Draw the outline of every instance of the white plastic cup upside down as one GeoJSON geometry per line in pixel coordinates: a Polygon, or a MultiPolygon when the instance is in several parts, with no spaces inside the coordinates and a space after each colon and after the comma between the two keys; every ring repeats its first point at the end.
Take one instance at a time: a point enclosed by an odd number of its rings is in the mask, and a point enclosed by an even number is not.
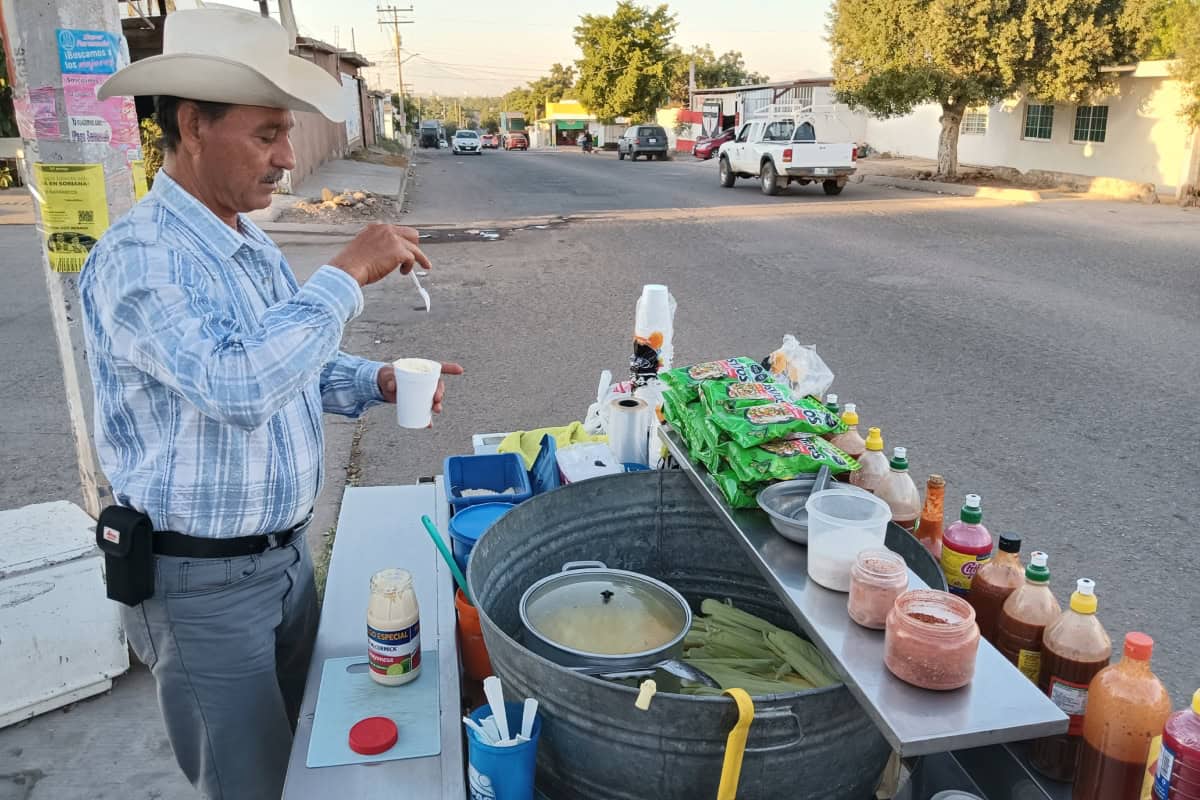
{"type": "Polygon", "coordinates": [[[421,429],[429,427],[432,421],[432,404],[441,375],[441,366],[440,362],[419,358],[402,358],[393,362],[396,382],[396,409],[398,426],[406,428],[421,429]]]}

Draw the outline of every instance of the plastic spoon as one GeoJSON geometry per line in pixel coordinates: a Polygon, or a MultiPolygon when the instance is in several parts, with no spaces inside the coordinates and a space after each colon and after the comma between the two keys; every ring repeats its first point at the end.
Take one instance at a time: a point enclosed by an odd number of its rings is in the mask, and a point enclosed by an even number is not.
{"type": "Polygon", "coordinates": [[[531,738],[535,719],[538,707],[538,701],[533,698],[527,698],[524,702],[520,733],[518,738],[522,741],[529,741],[531,738]]]}
{"type": "Polygon", "coordinates": [[[465,725],[476,734],[483,743],[490,744],[494,743],[489,732],[486,728],[467,716],[462,718],[465,725]]]}
{"type": "Polygon", "coordinates": [[[457,584],[463,593],[468,603],[474,606],[473,598],[468,588],[466,579],[459,568],[453,556],[446,545],[438,530],[428,515],[422,515],[421,520],[425,528],[437,547],[443,558],[450,568],[457,584]]]}
{"type": "Polygon", "coordinates": [[[409,272],[409,275],[424,303],[426,312],[430,313],[430,295],[422,286],[420,282],[415,268],[409,272]]]}
{"type": "Polygon", "coordinates": [[[483,685],[485,694],[494,716],[500,734],[500,738],[497,743],[498,746],[507,746],[512,743],[509,737],[509,728],[503,694],[502,684],[499,678],[493,675],[485,678],[483,685]]]}
{"type": "Polygon", "coordinates": [[[489,742],[488,743],[494,746],[503,746],[504,744],[500,735],[495,718],[493,717],[488,717],[483,721],[483,725],[487,733],[489,742]]]}

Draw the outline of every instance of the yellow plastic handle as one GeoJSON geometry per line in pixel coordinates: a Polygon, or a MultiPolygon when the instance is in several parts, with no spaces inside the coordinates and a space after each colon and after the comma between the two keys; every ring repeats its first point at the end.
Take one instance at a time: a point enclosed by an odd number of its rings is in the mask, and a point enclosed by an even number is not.
{"type": "Polygon", "coordinates": [[[735,800],[750,726],[754,716],[754,705],[748,693],[738,688],[731,688],[722,692],[732,697],[738,707],[739,719],[728,735],[722,771],[716,800],[735,800]]]}

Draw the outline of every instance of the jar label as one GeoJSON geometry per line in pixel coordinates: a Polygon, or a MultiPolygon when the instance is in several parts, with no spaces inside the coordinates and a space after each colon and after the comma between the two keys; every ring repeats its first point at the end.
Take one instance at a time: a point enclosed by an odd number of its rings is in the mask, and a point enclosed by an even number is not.
{"type": "Polygon", "coordinates": [[[1157,769],[1153,784],[1153,797],[1165,800],[1170,797],[1170,789],[1171,777],[1176,757],[1170,748],[1163,744],[1157,764],[1157,769]]]}
{"type": "Polygon", "coordinates": [[[1042,655],[1041,651],[1034,651],[1022,649],[1018,651],[1018,669],[1028,678],[1035,683],[1039,682],[1042,655]]]}
{"type": "Polygon", "coordinates": [[[991,552],[978,555],[966,554],[953,550],[950,546],[943,542],[941,557],[941,567],[950,591],[960,596],[967,596],[973,579],[976,573],[991,557],[991,552]]]}
{"type": "Polygon", "coordinates": [[[1050,698],[1055,705],[1069,716],[1069,726],[1068,735],[1077,736],[1082,734],[1084,714],[1086,710],[1088,691],[1088,685],[1074,682],[1067,681],[1057,676],[1052,676],[1050,682],[1050,698]]]}
{"type": "Polygon", "coordinates": [[[368,659],[371,672],[378,675],[402,675],[415,671],[420,665],[420,638],[418,621],[411,626],[397,630],[379,630],[368,625],[368,659]]]}

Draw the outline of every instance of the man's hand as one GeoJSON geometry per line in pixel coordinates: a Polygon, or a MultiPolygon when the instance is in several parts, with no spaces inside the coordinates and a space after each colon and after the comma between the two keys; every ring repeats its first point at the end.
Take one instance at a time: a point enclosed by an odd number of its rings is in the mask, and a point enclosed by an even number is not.
{"type": "Polygon", "coordinates": [[[328,263],[348,273],[363,287],[382,279],[398,267],[406,275],[418,264],[427,269],[431,269],[430,261],[417,245],[419,241],[419,232],[412,228],[375,222],[364,229],[328,263]]]}
{"type": "MultiPolygon", "coordinates": [[[[389,364],[381,368],[377,374],[377,383],[385,402],[394,404],[396,400],[396,394],[397,390],[393,367],[389,364]]],[[[445,382],[440,380],[433,399],[432,412],[441,414],[442,409],[442,402],[445,392],[445,382]]],[[[465,373],[463,367],[455,363],[442,362],[441,375],[461,375],[465,373]]]]}

